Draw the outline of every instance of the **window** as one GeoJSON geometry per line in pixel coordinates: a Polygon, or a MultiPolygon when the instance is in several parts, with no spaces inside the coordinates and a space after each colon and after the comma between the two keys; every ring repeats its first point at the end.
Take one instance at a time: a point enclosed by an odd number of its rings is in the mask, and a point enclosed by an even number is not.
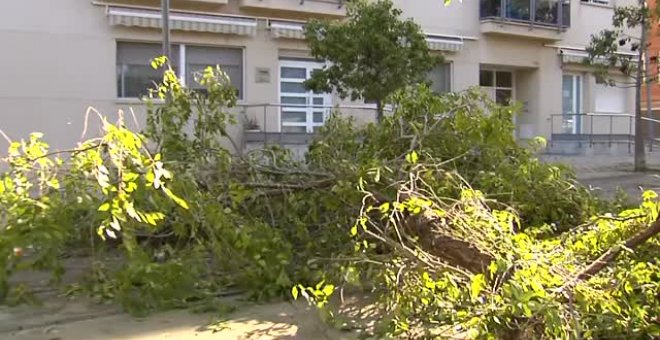
{"type": "Polygon", "coordinates": [[[430,71],[427,77],[430,83],[430,88],[434,93],[439,94],[451,92],[451,63],[442,63],[430,71]]]}
{"type": "Polygon", "coordinates": [[[594,109],[595,113],[626,113],[627,107],[628,88],[622,87],[610,86],[606,84],[596,84],[593,91],[594,103],[594,109]]]}
{"type": "MultiPolygon", "coordinates": [[[[162,54],[162,48],[160,44],[119,42],[117,44],[117,81],[118,97],[141,97],[148,94],[149,89],[154,88],[154,84],[162,81],[162,73],[153,69],[150,65],[151,59],[162,54]]],[[[178,63],[178,49],[173,47],[171,57],[171,63],[175,70],[178,63]]]]}
{"type": "Polygon", "coordinates": [[[494,100],[499,104],[506,105],[510,104],[510,101],[514,99],[513,92],[513,83],[514,81],[513,72],[509,71],[480,70],[480,80],[479,78],[480,87],[494,100]]]}
{"type": "Polygon", "coordinates": [[[184,46],[185,56],[186,84],[191,88],[203,88],[195,80],[195,74],[203,70],[209,66],[213,67],[219,65],[224,72],[229,76],[232,84],[237,89],[238,98],[242,98],[243,80],[243,64],[242,49],[238,48],[210,47],[188,46],[184,46]]]}
{"type": "MultiPolygon", "coordinates": [[[[173,45],[171,49],[171,64],[173,69],[182,80],[191,88],[202,88],[195,80],[195,73],[203,70],[207,67],[218,65],[227,73],[236,89],[240,99],[243,95],[243,53],[241,48],[209,47],[182,45],[173,45]],[[181,54],[185,58],[180,58],[181,54]]],[[[151,59],[162,54],[162,48],[160,44],[147,43],[117,42],[117,73],[118,97],[124,98],[141,97],[147,94],[149,89],[162,80],[162,73],[150,67],[151,59]]]]}

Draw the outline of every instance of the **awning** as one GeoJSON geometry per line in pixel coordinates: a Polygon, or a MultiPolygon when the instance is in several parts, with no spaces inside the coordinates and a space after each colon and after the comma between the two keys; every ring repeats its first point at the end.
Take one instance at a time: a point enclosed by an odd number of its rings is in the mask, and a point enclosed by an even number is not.
{"type": "Polygon", "coordinates": [[[567,64],[581,64],[585,63],[589,55],[586,51],[574,50],[560,49],[559,54],[561,55],[561,59],[562,63],[567,64]]]}
{"type": "MultiPolygon", "coordinates": [[[[245,35],[256,35],[257,23],[256,19],[250,18],[210,15],[195,14],[172,11],[169,16],[170,18],[170,28],[173,30],[206,32],[245,35]]],[[[156,10],[142,9],[114,6],[107,6],[107,13],[110,25],[136,27],[161,28],[162,15],[161,12],[156,10]]]]}
{"type": "MultiPolygon", "coordinates": [[[[564,64],[585,64],[589,56],[588,52],[586,52],[586,49],[578,48],[558,48],[558,53],[561,58],[561,62],[564,64]]],[[[637,61],[636,57],[637,55],[636,53],[622,52],[618,52],[617,55],[622,56],[627,56],[632,57],[631,63],[636,63],[637,61]]],[[[604,57],[599,58],[599,60],[606,61],[604,57]]]]}
{"type": "Polygon", "coordinates": [[[269,27],[270,26],[271,33],[274,38],[297,39],[304,39],[304,23],[281,21],[272,21],[271,19],[269,27]]]}
{"type": "Polygon", "coordinates": [[[427,34],[427,38],[426,39],[430,50],[441,51],[456,52],[461,50],[463,46],[463,38],[459,37],[427,34]]]}

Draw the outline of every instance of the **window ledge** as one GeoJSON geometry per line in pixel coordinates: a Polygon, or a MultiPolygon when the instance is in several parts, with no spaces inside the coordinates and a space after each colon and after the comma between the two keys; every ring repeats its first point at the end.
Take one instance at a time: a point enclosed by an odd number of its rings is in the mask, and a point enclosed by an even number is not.
{"type": "MultiPolygon", "coordinates": [[[[118,105],[146,105],[145,101],[141,99],[137,98],[116,98],[114,102],[118,105]]],[[[151,101],[155,104],[160,105],[165,103],[165,101],[160,99],[154,99],[151,101]]],[[[237,101],[236,106],[245,105],[249,104],[245,101],[246,100],[241,99],[237,101]]]]}
{"type": "MultiPolygon", "coordinates": [[[[143,99],[137,98],[115,98],[115,103],[119,105],[146,105],[145,101],[143,99]]],[[[165,100],[158,99],[154,99],[151,101],[155,104],[163,104],[165,100]]]]}

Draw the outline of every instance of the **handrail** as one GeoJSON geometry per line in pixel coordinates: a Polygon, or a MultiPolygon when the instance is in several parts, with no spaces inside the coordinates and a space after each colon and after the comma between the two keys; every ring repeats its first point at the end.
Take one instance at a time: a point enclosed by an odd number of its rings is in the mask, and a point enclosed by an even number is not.
{"type": "MultiPolygon", "coordinates": [[[[266,103],[244,104],[240,104],[240,103],[235,105],[238,107],[243,107],[247,108],[256,107],[285,107],[314,108],[326,108],[335,109],[333,108],[342,109],[369,109],[376,110],[376,105],[325,105],[303,104],[296,104],[274,103],[266,103]]],[[[385,107],[384,108],[385,111],[390,111],[392,110],[385,107]]]]}
{"type": "MultiPolygon", "coordinates": [[[[309,129],[315,129],[323,125],[328,114],[333,111],[339,111],[340,114],[345,114],[352,115],[356,117],[360,116],[366,111],[375,118],[377,108],[375,104],[359,105],[345,104],[325,105],[303,104],[269,103],[239,103],[235,107],[241,111],[241,122],[246,129],[249,120],[255,120],[259,126],[259,130],[256,135],[262,134],[266,145],[271,135],[279,135],[278,139],[282,140],[288,135],[313,135],[314,133],[309,129]],[[282,110],[289,108],[304,108],[310,110],[296,111],[309,113],[309,111],[316,113],[323,111],[323,121],[316,121],[308,116],[306,120],[302,121],[293,121],[283,122],[281,114],[282,110]],[[283,127],[304,127],[306,131],[294,132],[287,132],[283,131],[283,127]]],[[[389,105],[382,109],[388,113],[393,112],[394,108],[389,105]]],[[[253,131],[251,137],[255,136],[253,131]]]]}
{"type": "MultiPolygon", "coordinates": [[[[589,112],[585,113],[574,113],[550,114],[551,132],[552,137],[567,136],[561,138],[568,138],[578,141],[588,141],[591,147],[594,143],[594,139],[599,138],[599,139],[606,138],[610,146],[620,138],[627,141],[630,151],[634,142],[634,135],[635,115],[627,113],[601,112],[589,112]],[[556,131],[555,119],[561,116],[560,127],[560,131],[556,131]],[[626,122],[613,123],[615,118],[625,119],[626,122]],[[588,131],[583,130],[588,123],[588,131]],[[567,137],[571,135],[580,137],[567,137]],[[621,132],[615,133],[616,129],[621,132]]],[[[649,151],[653,151],[654,144],[657,140],[652,133],[653,129],[649,129],[645,137],[648,142],[649,151]]],[[[648,124],[660,123],[660,120],[648,117],[641,117],[641,120],[650,123],[648,124]]]]}

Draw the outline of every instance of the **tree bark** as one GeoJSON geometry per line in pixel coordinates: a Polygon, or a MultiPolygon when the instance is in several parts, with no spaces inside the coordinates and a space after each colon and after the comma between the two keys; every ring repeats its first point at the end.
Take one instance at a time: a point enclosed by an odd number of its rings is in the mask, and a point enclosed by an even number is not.
{"type": "MultiPolygon", "coordinates": [[[[654,77],[651,73],[650,66],[651,66],[650,59],[650,40],[647,35],[648,42],[643,46],[645,69],[644,67],[645,77],[646,103],[646,117],[653,120],[652,99],[652,90],[651,86],[653,83],[651,79],[654,77]]],[[[648,120],[646,126],[647,130],[645,136],[647,138],[649,145],[649,152],[653,151],[654,137],[654,126],[655,122],[651,120],[648,120]]],[[[656,77],[659,75],[655,75],[656,77]]]]}
{"type": "Polygon", "coordinates": [[[376,119],[377,123],[378,123],[382,122],[383,116],[383,104],[382,100],[377,100],[376,103],[376,119]]]}
{"type": "MultiPolygon", "coordinates": [[[[642,17],[641,25],[642,33],[641,31],[640,51],[637,62],[635,94],[635,132],[634,155],[634,171],[642,171],[646,170],[646,166],[644,142],[644,137],[641,104],[642,99],[641,95],[642,77],[643,79],[642,68],[644,64],[644,53],[647,49],[647,30],[646,19],[642,17]]],[[[644,0],[640,0],[640,6],[644,6],[644,0]]]]}
{"type": "Polygon", "coordinates": [[[642,244],[652,237],[660,233],[660,220],[656,220],[652,225],[631,237],[627,239],[623,245],[619,245],[612,247],[576,276],[576,281],[580,281],[585,280],[598,273],[617,257],[621,252],[623,247],[633,249],[642,244]]]}
{"type": "Polygon", "coordinates": [[[422,217],[409,217],[404,224],[407,234],[418,237],[419,246],[428,253],[439,258],[443,261],[452,265],[460,267],[475,274],[486,273],[489,264],[496,259],[489,254],[483,252],[468,241],[455,238],[441,233],[443,226],[438,224],[437,221],[428,220],[422,217]]]}

